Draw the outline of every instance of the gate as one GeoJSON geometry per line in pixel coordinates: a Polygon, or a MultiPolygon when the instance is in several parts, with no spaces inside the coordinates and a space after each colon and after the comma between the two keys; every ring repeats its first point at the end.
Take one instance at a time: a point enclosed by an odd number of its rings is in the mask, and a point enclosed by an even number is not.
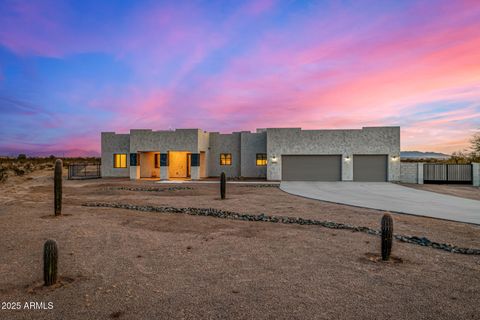
{"type": "Polygon", "coordinates": [[[74,163],[68,165],[68,178],[69,180],[76,179],[90,179],[101,178],[100,168],[100,164],[98,163],[74,163]]]}
{"type": "Polygon", "coordinates": [[[468,184],[472,184],[472,164],[424,164],[424,183],[431,183],[468,184]]]}

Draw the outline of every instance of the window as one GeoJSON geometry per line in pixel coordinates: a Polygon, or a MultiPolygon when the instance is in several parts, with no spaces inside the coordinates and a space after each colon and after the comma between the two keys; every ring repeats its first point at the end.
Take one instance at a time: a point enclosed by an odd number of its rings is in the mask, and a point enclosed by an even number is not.
{"type": "Polygon", "coordinates": [[[154,154],[154,168],[160,168],[160,154],[154,154]]]}
{"type": "Polygon", "coordinates": [[[114,154],[114,168],[127,168],[127,155],[125,154],[114,154]]]}
{"type": "Polygon", "coordinates": [[[232,163],[232,155],[229,153],[223,153],[221,154],[220,155],[220,165],[231,165],[232,163]]]}
{"type": "Polygon", "coordinates": [[[256,165],[259,166],[266,166],[267,164],[267,154],[259,153],[261,154],[256,154],[256,165]]]}

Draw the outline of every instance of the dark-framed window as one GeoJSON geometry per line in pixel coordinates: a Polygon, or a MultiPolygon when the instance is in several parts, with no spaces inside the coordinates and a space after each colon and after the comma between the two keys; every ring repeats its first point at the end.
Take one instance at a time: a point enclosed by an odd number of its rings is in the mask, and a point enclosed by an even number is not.
{"type": "Polygon", "coordinates": [[[114,154],[113,157],[113,167],[116,168],[127,168],[127,154],[114,154]]]}
{"type": "Polygon", "coordinates": [[[257,153],[256,156],[256,166],[266,166],[267,164],[267,154],[263,153],[257,153]]]}
{"type": "Polygon", "coordinates": [[[231,153],[221,153],[220,156],[220,165],[232,165],[232,157],[231,153]]]}
{"type": "Polygon", "coordinates": [[[154,168],[160,168],[160,155],[161,154],[158,153],[154,154],[154,168]]]}

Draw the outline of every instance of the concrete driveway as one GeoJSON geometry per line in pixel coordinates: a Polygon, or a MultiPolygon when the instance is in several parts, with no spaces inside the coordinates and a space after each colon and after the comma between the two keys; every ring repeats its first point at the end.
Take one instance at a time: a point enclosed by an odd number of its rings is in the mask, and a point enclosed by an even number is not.
{"type": "Polygon", "coordinates": [[[371,182],[322,182],[290,181],[282,181],[280,187],[285,192],[313,199],[362,207],[384,210],[394,212],[425,216],[450,220],[471,223],[480,225],[480,201],[468,199],[425,191],[418,190],[391,183],[371,182]]]}

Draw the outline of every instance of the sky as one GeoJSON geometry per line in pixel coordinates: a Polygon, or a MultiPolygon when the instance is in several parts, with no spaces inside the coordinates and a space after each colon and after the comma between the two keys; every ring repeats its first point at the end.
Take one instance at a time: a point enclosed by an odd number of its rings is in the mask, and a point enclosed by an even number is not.
{"type": "Polygon", "coordinates": [[[100,131],[126,133],[133,128],[163,129],[196,128],[224,133],[270,127],[301,127],[305,129],[329,129],[360,128],[364,126],[401,126],[401,149],[450,153],[468,148],[470,137],[480,129],[480,0],[384,1],[280,1],[270,0],[248,1],[106,1],[61,1],[53,0],[20,1],[0,0],[0,154],[59,155],[94,155],[100,153],[100,131]]]}

